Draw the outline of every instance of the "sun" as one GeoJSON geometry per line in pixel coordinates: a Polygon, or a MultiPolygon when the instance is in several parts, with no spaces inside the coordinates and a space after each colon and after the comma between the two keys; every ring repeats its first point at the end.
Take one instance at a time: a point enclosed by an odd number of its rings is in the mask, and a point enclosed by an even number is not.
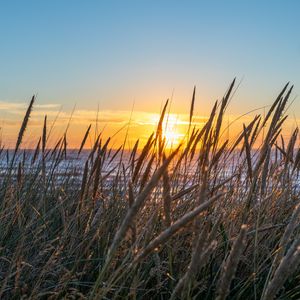
{"type": "Polygon", "coordinates": [[[176,115],[170,114],[169,114],[164,121],[163,126],[163,137],[165,138],[166,142],[166,147],[178,146],[182,141],[184,137],[184,134],[178,130],[178,118],[176,115]]]}
{"type": "MultiPolygon", "coordinates": [[[[168,114],[165,118],[162,125],[162,137],[165,139],[166,143],[166,147],[169,148],[177,146],[183,141],[185,135],[179,129],[179,125],[178,127],[179,120],[177,115],[173,114],[168,114]]],[[[151,119],[152,123],[157,125],[157,124],[159,120],[159,115],[153,115],[151,119]]]]}
{"type": "Polygon", "coordinates": [[[163,132],[163,137],[165,138],[166,142],[166,146],[169,147],[175,146],[179,145],[183,138],[183,134],[180,133],[172,130],[168,130],[167,128],[167,130],[163,132]]]}

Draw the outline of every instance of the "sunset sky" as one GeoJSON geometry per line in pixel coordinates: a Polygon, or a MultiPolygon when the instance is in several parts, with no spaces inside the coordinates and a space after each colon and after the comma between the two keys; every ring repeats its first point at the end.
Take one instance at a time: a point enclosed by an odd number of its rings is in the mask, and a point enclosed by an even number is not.
{"type": "MultiPolygon", "coordinates": [[[[228,114],[228,121],[253,109],[270,105],[284,84],[289,81],[296,86],[291,99],[300,94],[300,1],[231,1],[120,1],[69,1],[65,0],[29,1],[0,1],[0,121],[2,140],[7,144],[13,143],[27,104],[33,94],[37,94],[37,101],[26,137],[28,147],[33,146],[41,132],[41,121],[46,113],[51,123],[60,111],[53,135],[53,141],[63,131],[75,106],[69,134],[70,146],[77,147],[88,125],[92,123],[94,128],[97,111],[99,106],[99,130],[103,130],[107,136],[113,135],[124,127],[117,135],[116,146],[122,141],[131,114],[131,124],[129,128],[130,144],[137,138],[145,139],[154,127],[163,104],[167,98],[171,98],[170,135],[177,139],[185,133],[180,127],[186,127],[193,87],[197,87],[195,114],[195,123],[201,127],[215,100],[221,98],[234,77],[240,85],[231,102],[228,114]]],[[[300,118],[300,104],[298,96],[289,113],[294,121],[300,118]]]]}

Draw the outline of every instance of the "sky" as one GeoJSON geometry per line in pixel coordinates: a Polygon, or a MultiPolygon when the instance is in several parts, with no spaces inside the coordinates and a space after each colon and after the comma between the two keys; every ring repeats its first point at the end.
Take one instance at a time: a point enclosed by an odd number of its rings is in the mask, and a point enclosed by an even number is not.
{"type": "MultiPolygon", "coordinates": [[[[197,87],[195,114],[202,116],[208,114],[215,100],[221,98],[234,77],[240,85],[230,105],[230,115],[235,116],[263,106],[270,105],[284,84],[289,81],[295,85],[293,98],[300,94],[300,0],[220,1],[176,1],[160,0],[144,1],[123,0],[115,1],[84,1],[68,0],[32,1],[0,1],[0,126],[7,141],[13,140],[16,129],[21,121],[28,102],[33,94],[37,94],[37,105],[30,132],[38,134],[40,121],[45,113],[54,119],[60,110],[61,126],[68,120],[74,107],[74,134],[80,138],[89,122],[93,122],[99,106],[99,127],[109,127],[108,134],[113,134],[127,122],[133,107],[132,124],[136,124],[135,137],[145,131],[141,123],[156,119],[166,98],[172,99],[173,118],[179,120],[178,115],[188,114],[193,87],[197,87]]],[[[293,118],[300,118],[300,98],[296,98],[291,111],[293,118]]]]}

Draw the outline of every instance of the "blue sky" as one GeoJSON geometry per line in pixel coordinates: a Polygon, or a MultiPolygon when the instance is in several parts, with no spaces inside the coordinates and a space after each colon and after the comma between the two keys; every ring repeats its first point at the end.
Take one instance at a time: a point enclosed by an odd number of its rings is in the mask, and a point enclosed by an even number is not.
{"type": "MultiPolygon", "coordinates": [[[[300,93],[300,1],[188,1],[68,1],[64,0],[38,1],[0,1],[0,101],[19,102],[28,100],[33,93],[37,93],[40,104],[56,103],[63,104],[65,109],[71,109],[76,102],[80,109],[96,109],[99,102],[100,109],[123,110],[130,110],[135,100],[135,110],[158,111],[163,100],[174,94],[173,109],[179,112],[188,111],[193,85],[197,84],[197,109],[198,113],[207,112],[213,102],[222,96],[231,80],[236,76],[242,83],[232,103],[232,113],[242,113],[253,108],[269,104],[288,80],[295,84],[294,96],[300,93]]],[[[293,113],[300,115],[300,106],[297,98],[293,113]]]]}

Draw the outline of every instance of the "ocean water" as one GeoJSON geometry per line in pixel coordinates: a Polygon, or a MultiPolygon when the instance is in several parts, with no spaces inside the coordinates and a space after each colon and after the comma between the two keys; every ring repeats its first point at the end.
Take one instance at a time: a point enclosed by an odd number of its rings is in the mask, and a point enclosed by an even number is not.
{"type": "MultiPolygon", "coordinates": [[[[58,180],[67,174],[76,180],[81,180],[85,165],[88,160],[90,169],[92,164],[89,158],[91,151],[89,150],[83,150],[78,156],[78,150],[67,150],[67,153],[58,161],[54,155],[52,155],[52,150],[46,150],[46,175],[54,174],[58,180]]],[[[219,162],[218,171],[220,180],[225,179],[234,174],[239,173],[241,177],[242,181],[246,180],[248,169],[244,155],[240,155],[240,151],[236,151],[229,156],[222,157],[219,162]]],[[[112,161],[112,157],[116,154],[116,150],[111,150],[106,156],[101,169],[101,177],[106,176],[106,181],[110,181],[115,176],[118,171],[123,171],[123,166],[125,169],[130,166],[129,160],[130,158],[130,151],[124,151],[121,158],[121,151],[116,155],[112,161]]],[[[17,153],[13,167],[13,176],[17,175],[18,166],[21,164],[22,168],[22,172],[29,174],[41,169],[42,165],[41,152],[35,162],[33,162],[34,150],[21,150],[17,153]]],[[[2,150],[0,154],[0,178],[7,174],[7,170],[11,165],[11,161],[14,153],[13,150],[2,150]]],[[[190,160],[186,170],[188,175],[190,175],[192,183],[197,167],[198,154],[197,153],[191,162],[190,160]]],[[[283,157],[276,157],[275,152],[271,154],[270,159],[269,167],[278,159],[278,165],[275,169],[275,172],[280,172],[280,170],[284,164],[279,162],[284,162],[283,157]]],[[[258,152],[253,151],[252,156],[253,169],[258,159],[258,152]]],[[[294,177],[295,184],[299,185],[298,171],[294,177]]],[[[171,162],[170,169],[174,166],[174,162],[171,162]]]]}

